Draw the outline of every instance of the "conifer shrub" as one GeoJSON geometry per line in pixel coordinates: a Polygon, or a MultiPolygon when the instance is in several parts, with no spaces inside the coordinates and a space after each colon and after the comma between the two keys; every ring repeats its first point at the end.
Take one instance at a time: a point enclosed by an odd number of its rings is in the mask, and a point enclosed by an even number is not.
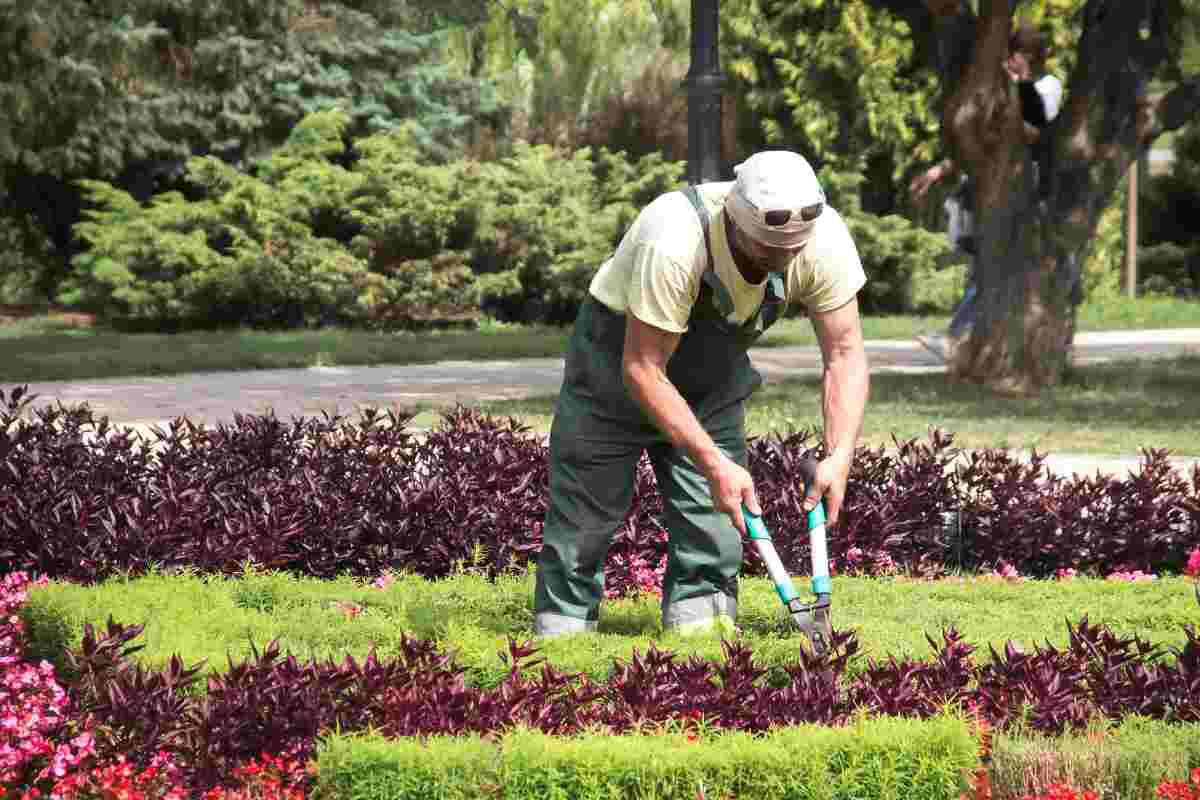
{"type": "Polygon", "coordinates": [[[583,150],[564,156],[547,147],[517,144],[510,155],[492,163],[464,159],[442,163],[429,160],[411,125],[355,141],[353,162],[342,159],[350,118],[337,110],[311,114],[295,127],[285,144],[246,173],[212,157],[191,159],[187,173],[200,198],[177,191],[157,195],[147,205],[105,181],[83,181],[91,208],[76,232],[90,247],[74,259],[74,270],[59,294],[64,303],[93,310],[118,325],[158,328],[240,325],[290,327],[338,324],[392,328],[467,321],[482,312],[506,321],[565,323],[572,320],[594,271],[611,252],[640,203],[677,185],[683,166],[652,155],[631,163],[624,155],[583,150]]]}

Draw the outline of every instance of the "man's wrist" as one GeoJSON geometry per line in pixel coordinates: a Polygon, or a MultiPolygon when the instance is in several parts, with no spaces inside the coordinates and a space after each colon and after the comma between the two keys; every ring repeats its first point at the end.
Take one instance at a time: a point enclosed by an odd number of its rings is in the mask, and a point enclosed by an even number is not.
{"type": "Polygon", "coordinates": [[[713,442],[708,442],[698,447],[691,455],[693,460],[699,469],[706,477],[712,475],[717,469],[725,457],[719,448],[713,442]]]}

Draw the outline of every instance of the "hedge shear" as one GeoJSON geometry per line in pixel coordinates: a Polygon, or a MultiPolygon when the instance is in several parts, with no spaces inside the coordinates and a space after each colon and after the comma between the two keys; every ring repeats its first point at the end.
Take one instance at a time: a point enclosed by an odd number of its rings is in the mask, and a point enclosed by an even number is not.
{"type": "MultiPolygon", "coordinates": [[[[831,580],[829,574],[826,538],[826,515],[823,501],[819,501],[807,516],[809,532],[812,571],[811,586],[816,601],[806,603],[799,595],[790,576],[781,561],[762,518],[753,514],[743,506],[743,515],[749,537],[766,566],[777,593],[796,625],[808,637],[815,655],[825,655],[832,640],[831,613],[831,580]]],[[[815,478],[816,462],[806,458],[801,465],[801,473],[805,486],[805,493],[815,478]]]]}

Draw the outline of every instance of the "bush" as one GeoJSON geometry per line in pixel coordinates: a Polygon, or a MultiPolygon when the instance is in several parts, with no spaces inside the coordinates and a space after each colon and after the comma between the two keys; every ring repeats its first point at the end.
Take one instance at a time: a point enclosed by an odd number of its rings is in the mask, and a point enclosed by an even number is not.
{"type": "Polygon", "coordinates": [[[1137,259],[1138,284],[1140,291],[1187,298],[1196,296],[1200,288],[1200,237],[1190,248],[1167,242],[1139,249],[1137,259]]]}
{"type": "MultiPolygon", "coordinates": [[[[621,153],[584,149],[563,156],[547,146],[515,145],[511,155],[494,162],[431,163],[404,130],[356,141],[356,159],[347,167],[342,157],[348,117],[332,110],[307,116],[293,131],[287,143],[246,175],[212,157],[191,160],[188,175],[202,197],[191,201],[178,191],[158,195],[146,206],[105,182],[83,181],[93,207],[76,231],[91,249],[74,259],[74,271],[59,295],[63,302],[93,310],[119,325],[160,328],[236,325],[290,327],[335,324],[405,327],[467,322],[482,314],[504,321],[558,324],[572,321],[597,268],[609,257],[639,211],[656,196],[679,187],[684,165],[651,153],[635,161],[621,153]]],[[[863,212],[857,196],[862,176],[824,172],[831,202],[845,217],[870,278],[859,299],[866,312],[924,311],[942,301],[926,289],[949,250],[946,240],[895,215],[879,217],[863,212]]]]}
{"type": "Polygon", "coordinates": [[[335,111],[312,114],[296,127],[286,144],[246,175],[211,157],[189,161],[189,179],[202,190],[203,198],[191,202],[180,192],[165,193],[144,207],[128,194],[100,181],[83,181],[93,207],[76,231],[91,249],[74,259],[75,271],[61,292],[61,301],[97,311],[114,323],[150,327],[190,327],[229,324],[288,326],[349,324],[403,327],[467,319],[481,311],[503,320],[561,323],[572,320],[594,271],[608,255],[636,211],[632,204],[675,186],[683,166],[650,155],[633,164],[620,155],[584,150],[563,158],[548,147],[516,146],[512,156],[490,163],[463,160],[442,164],[430,163],[405,130],[380,134],[355,143],[358,159],[349,167],[340,164],[348,117],[335,111]]]}
{"type": "Polygon", "coordinates": [[[1092,789],[1101,797],[1152,797],[1164,778],[1185,779],[1191,769],[1200,766],[1200,741],[1193,727],[1132,716],[1115,725],[1103,725],[1055,738],[1019,733],[997,738],[992,754],[992,774],[996,800],[1015,800],[1044,793],[1056,782],[1092,789]]]}
{"type": "Polygon", "coordinates": [[[1172,143],[1175,158],[1168,172],[1161,175],[1151,175],[1141,182],[1139,218],[1139,244],[1150,247],[1165,243],[1174,243],[1186,249],[1200,243],[1200,223],[1196,222],[1200,210],[1200,171],[1195,162],[1200,156],[1200,126],[1193,124],[1179,130],[1172,143]]]}
{"type": "Polygon", "coordinates": [[[204,191],[203,199],[193,202],[177,191],[161,194],[145,207],[128,194],[101,181],[82,181],[93,207],[75,230],[91,249],[75,258],[73,275],[65,283],[59,298],[67,304],[88,308],[119,324],[151,328],[241,324],[290,327],[359,321],[364,316],[356,301],[375,281],[364,263],[331,239],[314,234],[314,221],[321,217],[344,218],[349,195],[361,179],[329,160],[342,151],[341,137],[348,121],[343,114],[332,112],[309,115],[292,133],[287,143],[259,166],[258,176],[246,175],[212,156],[189,161],[189,178],[204,191]]]}

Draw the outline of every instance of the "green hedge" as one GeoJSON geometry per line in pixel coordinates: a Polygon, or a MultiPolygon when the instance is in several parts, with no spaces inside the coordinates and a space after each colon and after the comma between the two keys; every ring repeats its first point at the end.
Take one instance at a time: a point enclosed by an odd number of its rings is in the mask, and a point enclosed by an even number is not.
{"type": "Polygon", "coordinates": [[[956,797],[967,785],[967,777],[977,764],[978,743],[964,720],[948,717],[918,722],[891,718],[865,719],[843,729],[804,726],[780,729],[763,736],[731,733],[690,741],[679,734],[557,738],[521,729],[496,741],[438,737],[427,740],[389,740],[378,737],[331,737],[323,743],[317,759],[320,797],[362,800],[490,798],[542,800],[597,800],[615,798],[752,798],[827,800],[939,800],[956,797]]]}
{"type": "Polygon", "coordinates": [[[1200,736],[1195,725],[1174,724],[1130,716],[1117,727],[1097,730],[1087,734],[1049,738],[1040,736],[1000,736],[994,741],[991,766],[994,800],[1018,800],[1027,795],[1044,794],[1051,783],[1066,783],[1080,790],[1091,790],[1106,800],[1153,798],[1157,787],[1164,780],[1187,781],[1191,769],[1200,767],[1200,736]]]}
{"type": "Polygon", "coordinates": [[[1143,248],[1137,253],[1138,290],[1170,296],[1196,297],[1200,292],[1200,239],[1187,246],[1166,242],[1143,248]]]}

